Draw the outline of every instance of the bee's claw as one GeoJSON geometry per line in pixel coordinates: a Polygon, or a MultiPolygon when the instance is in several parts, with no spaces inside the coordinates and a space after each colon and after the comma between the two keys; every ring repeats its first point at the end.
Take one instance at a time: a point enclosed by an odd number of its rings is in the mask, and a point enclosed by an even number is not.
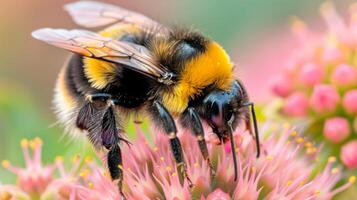
{"type": "Polygon", "coordinates": [[[180,163],[178,166],[180,170],[181,174],[182,175],[184,179],[186,179],[190,188],[193,188],[194,185],[193,185],[192,181],[188,175],[187,171],[187,167],[185,163],[180,163]]]}
{"type": "Polygon", "coordinates": [[[190,188],[194,188],[192,187],[194,186],[190,178],[186,175],[186,178],[188,182],[190,188]]]}
{"type": "Polygon", "coordinates": [[[121,196],[121,200],[127,200],[127,199],[122,189],[123,185],[123,181],[119,179],[117,184],[120,196],[121,196]]]}

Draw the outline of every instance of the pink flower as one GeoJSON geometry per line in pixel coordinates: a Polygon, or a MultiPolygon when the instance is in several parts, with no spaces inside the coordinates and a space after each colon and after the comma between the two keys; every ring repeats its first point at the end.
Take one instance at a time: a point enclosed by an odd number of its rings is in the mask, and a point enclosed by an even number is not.
{"type": "Polygon", "coordinates": [[[53,174],[55,169],[55,165],[42,166],[41,158],[42,140],[37,138],[29,142],[27,139],[21,140],[21,146],[24,154],[25,164],[25,168],[21,168],[12,166],[10,162],[6,160],[2,161],[2,166],[17,175],[18,181],[17,179],[19,189],[32,198],[37,198],[41,196],[41,194],[45,192],[48,186],[53,180],[53,174]],[[30,153],[30,149],[32,149],[32,158],[30,153]]]}
{"type": "Polygon", "coordinates": [[[342,117],[333,117],[335,118],[330,118],[325,121],[324,128],[323,132],[325,137],[330,141],[334,143],[339,143],[346,139],[350,134],[350,129],[348,120],[342,117]]]}
{"type": "Polygon", "coordinates": [[[340,99],[339,95],[335,88],[330,85],[316,85],[313,90],[313,92],[310,99],[310,103],[312,107],[312,109],[319,113],[326,112],[330,112],[334,111],[340,99]]]}
{"type": "Polygon", "coordinates": [[[342,147],[341,156],[341,158],[343,162],[348,168],[353,169],[357,168],[357,140],[353,140],[349,142],[342,147]]]}
{"type": "Polygon", "coordinates": [[[353,89],[355,90],[351,90],[347,92],[346,92],[343,98],[343,106],[346,111],[346,112],[350,113],[357,114],[357,89],[353,89]]]}
{"type": "Polygon", "coordinates": [[[324,60],[326,64],[330,63],[334,63],[338,61],[338,60],[342,58],[343,55],[340,49],[334,46],[329,46],[331,47],[326,47],[323,52],[322,56],[323,62],[324,60]]]}
{"type": "MultiPolygon", "coordinates": [[[[231,199],[229,195],[221,190],[222,189],[216,189],[216,190],[207,196],[206,200],[229,200],[231,199]]],[[[201,198],[201,200],[205,200],[205,198],[201,198]]]]}
{"type": "Polygon", "coordinates": [[[283,110],[284,112],[285,113],[289,115],[299,117],[306,116],[308,107],[309,106],[308,97],[304,94],[300,92],[296,92],[287,97],[287,98],[284,104],[283,110]]]}
{"type": "Polygon", "coordinates": [[[317,65],[313,63],[308,63],[304,65],[303,65],[301,70],[299,78],[301,83],[304,85],[308,86],[312,86],[322,82],[322,81],[324,77],[324,71],[322,67],[317,65]]]}
{"type": "Polygon", "coordinates": [[[17,185],[0,185],[0,200],[3,195],[10,197],[4,199],[68,199],[73,194],[72,187],[77,178],[75,176],[79,169],[81,160],[79,156],[74,156],[72,163],[72,167],[68,172],[64,169],[62,157],[57,157],[55,164],[50,164],[43,167],[41,159],[42,147],[42,140],[38,137],[33,140],[22,139],[21,146],[23,151],[25,162],[25,168],[21,168],[10,165],[12,164],[7,160],[2,161],[2,166],[13,173],[17,176],[17,185]],[[57,173],[57,169],[59,176],[54,175],[57,173]],[[32,149],[32,157],[30,154],[32,149]]]}
{"type": "Polygon", "coordinates": [[[292,80],[285,76],[277,76],[272,82],[272,91],[277,95],[282,97],[286,97],[291,92],[293,83],[292,84],[292,80]]]}
{"type": "MultiPolygon", "coordinates": [[[[355,53],[357,42],[357,7],[354,3],[350,10],[350,21],[347,21],[338,14],[332,3],[328,2],[321,5],[321,14],[327,25],[327,31],[319,33],[312,32],[305,23],[298,19],[294,21],[293,28],[295,35],[297,34],[299,43],[290,56],[285,55],[281,57],[281,63],[284,64],[287,57],[289,62],[277,76],[283,80],[289,80],[289,94],[283,95],[275,92],[278,97],[273,105],[277,111],[282,110],[283,116],[299,117],[304,112],[293,107],[294,101],[298,101],[296,95],[293,99],[291,94],[301,93],[306,95],[309,99],[309,112],[304,115],[305,118],[298,119],[309,126],[305,128],[307,133],[316,133],[309,135],[321,142],[325,139],[330,142],[325,143],[325,148],[329,148],[331,152],[334,152],[334,156],[340,156],[341,146],[334,143],[346,142],[353,138],[347,136],[351,134],[357,134],[357,122],[351,122],[356,118],[357,108],[357,65],[355,53]],[[343,118],[342,122],[330,121],[330,119],[337,118],[343,118]],[[341,125],[332,125],[335,123],[341,125]]],[[[302,96],[299,100],[303,103],[302,96]]]]}
{"type": "Polygon", "coordinates": [[[357,83],[357,77],[356,70],[351,66],[347,64],[339,64],[335,69],[332,74],[332,82],[340,86],[345,86],[356,85],[357,83]]]}
{"type": "MultiPolygon", "coordinates": [[[[138,130],[139,137],[130,148],[123,146],[124,164],[124,192],[129,200],[134,199],[200,199],[205,200],[212,199],[250,199],[255,200],[260,198],[261,185],[265,185],[264,190],[269,199],[305,199],[318,197],[325,198],[330,197],[350,186],[352,182],[333,190],[334,185],[341,179],[341,172],[331,172],[332,162],[327,165],[322,172],[311,178],[313,169],[316,165],[312,158],[318,153],[317,148],[297,134],[287,129],[281,130],[280,128],[274,131],[267,126],[261,130],[265,133],[271,132],[267,140],[263,142],[264,153],[260,159],[256,160],[254,141],[248,133],[236,133],[236,138],[239,175],[237,182],[233,181],[233,168],[231,156],[223,146],[219,146],[209,143],[209,149],[213,166],[217,175],[211,180],[208,166],[201,156],[195,140],[190,134],[182,134],[180,137],[185,153],[188,174],[193,182],[194,187],[190,190],[186,181],[180,181],[179,174],[176,170],[176,166],[168,149],[167,138],[162,134],[152,135],[155,144],[151,147],[138,130]],[[142,157],[130,157],[131,153],[139,149],[144,149],[142,157]],[[302,154],[305,146],[308,146],[306,154],[302,154]],[[322,192],[316,194],[317,189],[322,192]]],[[[80,200],[90,196],[94,199],[104,198],[109,200],[118,198],[117,186],[110,181],[109,177],[104,175],[93,168],[83,183],[75,187],[80,200]]]]}
{"type": "MultiPolygon", "coordinates": [[[[333,162],[329,162],[321,171],[315,171],[318,164],[313,160],[318,153],[318,149],[310,142],[285,126],[285,128],[276,127],[266,124],[261,130],[266,139],[262,143],[263,155],[257,160],[254,140],[248,132],[236,132],[235,137],[238,160],[238,172],[239,176],[237,182],[233,181],[234,174],[231,151],[226,152],[225,148],[208,142],[209,151],[213,166],[216,173],[215,177],[210,177],[210,168],[200,154],[196,139],[190,134],[181,134],[180,138],[184,151],[188,174],[194,184],[193,188],[189,188],[187,180],[180,178],[180,174],[170,152],[166,135],[159,133],[152,133],[153,145],[150,144],[138,127],[137,131],[138,137],[130,147],[123,146],[124,166],[119,166],[124,172],[124,192],[128,200],[141,199],[145,200],[156,199],[186,200],[197,199],[217,200],[236,199],[256,200],[262,197],[262,186],[264,185],[264,197],[269,200],[282,199],[312,199],[317,197],[321,199],[330,198],[352,185],[355,179],[351,177],[349,182],[334,189],[335,185],[342,177],[341,172],[333,167],[333,162]],[[133,151],[141,153],[133,156],[133,151]]],[[[39,198],[45,199],[96,200],[115,200],[121,198],[116,184],[110,178],[105,168],[100,166],[94,160],[86,158],[82,167],[80,156],[73,158],[71,170],[64,170],[62,157],[56,158],[55,168],[58,172],[52,171],[52,178],[45,190],[37,190],[37,196],[30,195],[22,189],[22,185],[0,185],[0,194],[6,198],[25,199],[39,198]]],[[[6,161],[2,164],[8,169],[15,169],[6,161]]],[[[34,144],[38,144],[40,140],[36,139],[34,144]]]]}

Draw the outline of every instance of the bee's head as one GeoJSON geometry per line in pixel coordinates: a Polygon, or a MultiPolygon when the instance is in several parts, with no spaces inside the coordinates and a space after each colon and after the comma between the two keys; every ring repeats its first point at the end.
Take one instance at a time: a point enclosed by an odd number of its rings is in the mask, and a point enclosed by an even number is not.
{"type": "MultiPolygon", "coordinates": [[[[230,91],[215,90],[210,93],[204,98],[203,103],[203,115],[206,120],[213,130],[213,131],[218,137],[220,141],[224,143],[230,140],[231,148],[235,149],[235,145],[233,136],[233,132],[237,126],[239,119],[243,119],[249,126],[248,128],[250,129],[250,122],[249,107],[251,107],[251,111],[252,115],[255,133],[255,137],[257,148],[257,158],[260,154],[260,146],[259,141],[257,124],[256,117],[254,109],[254,104],[248,101],[247,93],[242,84],[236,81],[231,85],[230,91]]],[[[233,149],[232,153],[234,164],[235,176],[234,180],[237,180],[238,167],[235,152],[233,149]]]]}
{"type": "Polygon", "coordinates": [[[212,92],[206,96],[203,102],[204,106],[204,117],[208,123],[211,127],[214,133],[217,135],[221,142],[225,142],[229,140],[229,131],[235,130],[239,118],[241,118],[240,114],[241,115],[246,113],[247,109],[244,105],[248,100],[246,92],[241,83],[235,81],[232,85],[229,91],[216,90],[212,92]]]}

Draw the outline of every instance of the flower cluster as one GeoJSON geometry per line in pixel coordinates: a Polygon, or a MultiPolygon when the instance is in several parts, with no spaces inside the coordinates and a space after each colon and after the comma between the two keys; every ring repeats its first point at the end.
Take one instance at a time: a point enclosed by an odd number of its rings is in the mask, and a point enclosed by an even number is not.
{"type": "Polygon", "coordinates": [[[357,5],[352,5],[350,9],[350,14],[351,18],[348,25],[338,14],[331,3],[326,3],[321,6],[321,13],[326,22],[329,30],[323,34],[314,34],[310,32],[302,21],[296,19],[293,25],[293,31],[298,37],[300,45],[292,56],[283,72],[277,76],[272,85],[272,89],[275,94],[283,99],[283,105],[281,110],[283,114],[297,118],[302,117],[309,120],[309,133],[315,133],[316,138],[325,138],[332,147],[338,148],[342,145],[342,149],[337,149],[333,151],[340,154],[340,158],[346,166],[352,169],[357,168],[357,76],[357,5]]]}
{"type": "Polygon", "coordinates": [[[80,167],[80,157],[78,156],[73,157],[71,169],[67,171],[64,169],[62,157],[57,157],[54,163],[46,165],[43,165],[41,156],[42,152],[42,141],[39,137],[32,140],[23,139],[21,142],[21,149],[22,147],[25,163],[25,167],[23,168],[14,166],[7,160],[2,160],[2,166],[17,176],[17,185],[7,185],[1,184],[1,178],[0,181],[0,200],[23,200],[42,199],[40,200],[49,199],[68,199],[72,184],[76,183],[78,179],[76,175],[80,167]],[[58,172],[59,176],[54,175],[58,172]]]}
{"type": "MultiPolygon", "coordinates": [[[[137,130],[138,137],[130,147],[123,146],[124,166],[119,166],[124,172],[124,192],[127,199],[179,199],[183,200],[196,199],[205,199],[209,200],[220,199],[224,200],[233,199],[259,199],[264,195],[265,199],[328,199],[352,185],[355,181],[355,176],[350,177],[348,182],[336,188],[336,184],[344,177],[334,157],[329,158],[322,171],[312,175],[312,170],[318,167],[315,160],[320,148],[314,146],[310,141],[288,128],[266,125],[262,130],[265,134],[266,138],[262,144],[263,154],[260,158],[256,158],[254,142],[251,136],[245,132],[235,133],[235,139],[237,148],[233,150],[238,153],[239,180],[234,181],[234,172],[231,156],[232,150],[229,146],[208,144],[212,162],[216,173],[215,177],[210,177],[210,169],[206,162],[201,156],[194,137],[188,134],[182,134],[180,138],[185,152],[188,173],[194,185],[191,189],[186,180],[181,179],[169,149],[167,136],[159,133],[152,136],[154,142],[151,146],[140,129],[137,130]]],[[[86,158],[82,167],[79,163],[81,159],[77,156],[72,160],[72,169],[66,170],[63,165],[63,158],[58,157],[54,164],[42,166],[41,161],[41,140],[37,139],[31,141],[24,140],[21,144],[25,154],[26,168],[20,168],[12,166],[9,161],[3,161],[3,166],[17,175],[18,181],[16,185],[0,185],[0,199],[90,199],[94,200],[101,199],[119,199],[120,195],[116,184],[112,182],[105,169],[99,165],[92,159],[86,158]],[[29,154],[30,147],[33,152],[32,159],[29,154]],[[54,175],[55,170],[59,176],[54,175]]]]}

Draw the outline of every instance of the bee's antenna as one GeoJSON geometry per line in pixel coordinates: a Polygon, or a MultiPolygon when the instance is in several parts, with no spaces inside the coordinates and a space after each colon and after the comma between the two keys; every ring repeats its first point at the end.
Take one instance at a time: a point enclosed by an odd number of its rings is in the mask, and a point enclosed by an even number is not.
{"type": "Polygon", "coordinates": [[[252,115],[253,121],[254,130],[255,134],[255,138],[257,151],[257,159],[260,155],[260,144],[258,128],[257,122],[256,115],[254,107],[254,103],[253,102],[249,102],[245,104],[244,105],[244,106],[248,106],[250,107],[250,111],[252,115]]]}
{"type": "Polygon", "coordinates": [[[228,125],[230,130],[228,131],[229,133],[230,140],[232,152],[233,159],[234,165],[234,171],[235,175],[234,177],[234,181],[236,181],[238,177],[238,168],[236,155],[235,144],[233,135],[233,131],[232,124],[234,120],[234,116],[233,114],[228,122],[228,125]]]}

